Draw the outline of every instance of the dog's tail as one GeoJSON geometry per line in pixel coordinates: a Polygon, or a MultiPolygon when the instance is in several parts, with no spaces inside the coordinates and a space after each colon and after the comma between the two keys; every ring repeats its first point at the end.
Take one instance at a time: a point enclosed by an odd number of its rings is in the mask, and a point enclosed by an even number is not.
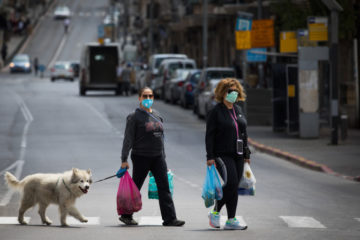
{"type": "Polygon", "coordinates": [[[12,188],[17,190],[21,190],[23,186],[19,180],[13,175],[9,172],[6,172],[5,175],[5,179],[7,183],[8,186],[12,188]]]}

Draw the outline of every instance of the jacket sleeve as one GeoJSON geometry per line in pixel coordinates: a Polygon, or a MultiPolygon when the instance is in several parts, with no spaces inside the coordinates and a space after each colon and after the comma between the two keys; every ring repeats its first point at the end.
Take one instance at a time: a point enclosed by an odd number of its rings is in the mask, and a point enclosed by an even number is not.
{"type": "Polygon", "coordinates": [[[216,116],[217,108],[213,108],[215,109],[211,110],[207,117],[206,124],[206,129],[205,142],[207,155],[206,156],[207,160],[214,159],[215,159],[214,149],[215,145],[216,129],[216,116]]]}
{"type": "Polygon", "coordinates": [[[123,161],[121,162],[127,162],[127,159],[130,151],[133,145],[133,144],[135,137],[136,126],[135,121],[135,114],[130,114],[127,118],[126,126],[125,131],[123,143],[121,160],[123,161]]]}

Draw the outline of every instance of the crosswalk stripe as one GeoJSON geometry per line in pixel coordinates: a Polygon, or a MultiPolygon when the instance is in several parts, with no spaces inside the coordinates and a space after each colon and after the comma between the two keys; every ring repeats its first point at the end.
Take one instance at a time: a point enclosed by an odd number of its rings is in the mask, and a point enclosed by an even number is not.
{"type": "Polygon", "coordinates": [[[139,225],[148,225],[155,226],[162,225],[163,220],[162,220],[161,216],[141,216],[139,219],[139,225]]]}
{"type": "Polygon", "coordinates": [[[318,221],[311,217],[299,216],[280,216],[285,222],[286,224],[287,222],[288,227],[295,228],[326,228],[325,226],[318,221]]]}
{"type": "MultiPolygon", "coordinates": [[[[247,226],[247,224],[242,216],[236,216],[235,218],[238,220],[241,226],[247,226]]],[[[224,226],[225,225],[228,218],[225,216],[220,216],[220,226],[224,226]]]]}
{"type": "Polygon", "coordinates": [[[87,223],[83,223],[76,219],[72,217],[67,217],[66,222],[67,220],[67,224],[72,225],[99,225],[100,223],[100,218],[98,217],[85,217],[88,221],[87,223]]]}
{"type": "MultiPolygon", "coordinates": [[[[0,225],[11,224],[19,224],[18,219],[17,217],[0,217],[0,225]]],[[[30,222],[31,218],[29,217],[24,217],[24,220],[28,223],[30,222]]]]}

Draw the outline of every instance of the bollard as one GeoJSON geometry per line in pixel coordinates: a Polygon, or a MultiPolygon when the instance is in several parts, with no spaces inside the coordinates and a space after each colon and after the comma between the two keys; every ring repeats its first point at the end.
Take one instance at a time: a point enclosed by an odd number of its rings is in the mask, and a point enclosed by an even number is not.
{"type": "Polygon", "coordinates": [[[340,124],[341,134],[341,138],[342,140],[346,140],[347,139],[347,135],[348,121],[348,116],[344,114],[343,113],[340,117],[340,124]]]}

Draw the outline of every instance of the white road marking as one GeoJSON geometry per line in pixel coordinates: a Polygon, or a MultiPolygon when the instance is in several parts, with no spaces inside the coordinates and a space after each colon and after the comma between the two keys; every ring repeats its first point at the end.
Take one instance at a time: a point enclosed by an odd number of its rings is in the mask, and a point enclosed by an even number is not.
{"type": "MultiPolygon", "coordinates": [[[[242,216],[236,216],[235,218],[238,220],[241,226],[247,226],[247,224],[242,216]]],[[[228,220],[227,216],[220,216],[220,226],[224,226],[225,225],[227,220],[228,220]]]]}
{"type": "Polygon", "coordinates": [[[139,225],[156,226],[160,226],[158,225],[162,226],[162,222],[163,222],[162,218],[159,216],[143,216],[139,218],[139,225]]]}
{"type": "Polygon", "coordinates": [[[175,178],[180,181],[192,187],[192,188],[201,189],[199,190],[203,189],[198,185],[191,182],[185,179],[180,177],[173,173],[175,178]]]}
{"type": "MultiPolygon", "coordinates": [[[[64,35],[61,41],[59,46],[56,51],[53,57],[47,67],[49,68],[49,67],[53,66],[55,62],[59,56],[64,46],[67,39],[68,34],[64,34],[64,35]]],[[[71,29],[67,30],[70,31],[70,30],[71,29]]]]}
{"type": "Polygon", "coordinates": [[[109,120],[103,116],[103,114],[101,113],[94,107],[90,104],[88,102],[84,101],[84,102],[96,115],[100,117],[101,120],[109,126],[112,131],[113,131],[117,134],[121,134],[121,132],[113,126],[109,120]]]}
{"type": "Polygon", "coordinates": [[[353,218],[356,220],[360,222],[360,218],[353,218]]]}
{"type": "MultiPolygon", "coordinates": [[[[20,153],[19,160],[18,160],[8,167],[0,172],[0,176],[1,175],[7,171],[8,171],[15,168],[15,170],[14,174],[16,178],[20,179],[24,163],[25,163],[25,156],[27,145],[27,138],[28,130],[32,121],[34,120],[34,118],[31,113],[24,101],[19,95],[14,92],[10,92],[14,95],[17,102],[20,107],[26,121],[26,123],[23,130],[22,136],[20,153]]],[[[0,206],[5,206],[9,203],[14,192],[14,190],[10,189],[4,194],[4,195],[0,202],[0,206]]]]}
{"type": "MultiPolygon", "coordinates": [[[[18,219],[17,217],[0,217],[0,225],[13,224],[19,224],[18,219]]],[[[24,217],[24,220],[28,223],[30,222],[31,218],[29,217],[24,217]]]]}
{"type": "Polygon", "coordinates": [[[76,219],[72,217],[67,217],[66,222],[67,220],[67,224],[72,225],[100,225],[100,218],[98,217],[87,217],[86,216],[84,217],[89,220],[88,221],[87,223],[83,223],[76,219]]]}
{"type": "Polygon", "coordinates": [[[319,228],[321,229],[326,228],[325,226],[318,221],[311,217],[297,216],[280,216],[280,218],[281,218],[287,223],[288,227],[295,228],[319,228]]]}

